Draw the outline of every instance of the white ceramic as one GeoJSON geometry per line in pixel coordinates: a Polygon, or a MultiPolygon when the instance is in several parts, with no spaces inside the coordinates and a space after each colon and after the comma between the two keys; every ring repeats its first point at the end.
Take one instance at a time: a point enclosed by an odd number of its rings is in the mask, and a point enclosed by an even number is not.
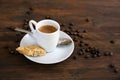
{"type": "MultiPolygon", "coordinates": [[[[67,59],[72,53],[74,49],[74,43],[71,37],[64,32],[60,31],[60,38],[67,38],[71,40],[73,42],[68,45],[62,46],[57,46],[55,50],[52,52],[46,54],[45,56],[31,57],[25,55],[25,57],[34,62],[42,64],[52,64],[61,62],[67,59]]],[[[20,46],[25,46],[29,45],[36,44],[35,40],[28,34],[26,34],[22,39],[20,43],[20,46]]]]}
{"type": "Polygon", "coordinates": [[[43,48],[48,52],[50,52],[54,51],[57,45],[59,38],[60,30],[60,26],[57,22],[53,20],[45,19],[46,20],[42,20],[37,23],[36,21],[32,20],[29,21],[29,25],[31,30],[33,33],[32,35],[36,41],[39,46],[43,48]],[[40,32],[38,29],[43,26],[45,25],[49,25],[54,26],[57,30],[56,31],[52,33],[48,33],[40,32]],[[32,24],[36,25],[35,26],[35,29],[34,29],[32,24]]]}

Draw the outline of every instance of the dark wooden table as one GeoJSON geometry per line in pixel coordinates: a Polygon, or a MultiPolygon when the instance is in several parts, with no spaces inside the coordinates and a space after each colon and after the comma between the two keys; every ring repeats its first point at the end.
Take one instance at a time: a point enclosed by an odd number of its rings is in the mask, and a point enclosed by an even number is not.
{"type": "Polygon", "coordinates": [[[0,80],[120,80],[120,0],[0,0],[0,80]],[[26,29],[30,29],[28,27],[28,21],[32,19],[38,21],[46,18],[49,18],[58,21],[61,25],[61,30],[65,31],[66,32],[74,39],[75,43],[75,49],[72,55],[66,60],[60,63],[51,65],[44,65],[35,63],[30,61],[23,56],[15,52],[15,48],[19,46],[19,43],[20,39],[25,35],[18,32],[16,32],[12,30],[13,28],[18,27],[26,29]],[[85,53],[82,55],[78,55],[79,51],[81,50],[81,46],[79,46],[81,41],[90,45],[91,46],[99,49],[101,56],[99,57],[94,58],[90,56],[90,58],[86,58],[86,54],[91,55],[90,53],[85,53]],[[114,54],[111,56],[104,56],[106,51],[110,51],[114,54]],[[111,64],[115,65],[115,68],[119,69],[119,70],[115,72],[114,69],[109,67],[110,63],[111,64]],[[76,36],[77,34],[81,34],[80,36],[76,36]]]}

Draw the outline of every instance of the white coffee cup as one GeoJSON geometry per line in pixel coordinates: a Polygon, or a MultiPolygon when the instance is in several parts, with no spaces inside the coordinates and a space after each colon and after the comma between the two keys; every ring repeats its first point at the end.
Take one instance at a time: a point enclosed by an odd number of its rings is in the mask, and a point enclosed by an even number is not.
{"type": "Polygon", "coordinates": [[[60,26],[56,21],[48,19],[44,19],[46,20],[42,20],[38,22],[34,21],[35,20],[30,20],[29,23],[30,28],[33,33],[32,35],[36,41],[39,46],[43,48],[48,52],[51,52],[55,50],[59,40],[60,32],[60,26]],[[45,25],[49,25],[55,27],[56,29],[56,31],[51,33],[45,33],[40,31],[39,28],[45,26],[45,25]],[[33,25],[35,25],[35,30],[33,26],[33,25]]]}

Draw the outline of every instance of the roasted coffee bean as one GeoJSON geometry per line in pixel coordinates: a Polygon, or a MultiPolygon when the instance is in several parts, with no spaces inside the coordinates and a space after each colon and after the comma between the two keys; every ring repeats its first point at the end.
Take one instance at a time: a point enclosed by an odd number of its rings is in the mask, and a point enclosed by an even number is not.
{"type": "Polygon", "coordinates": [[[78,36],[79,38],[80,34],[79,31],[76,36],[78,36]]]}
{"type": "Polygon", "coordinates": [[[85,53],[83,51],[79,51],[78,54],[79,55],[83,55],[85,53]]]}
{"type": "Polygon", "coordinates": [[[24,25],[27,25],[28,23],[29,22],[24,22],[24,25]]]}
{"type": "Polygon", "coordinates": [[[91,50],[93,48],[89,46],[88,48],[91,50]]]}
{"type": "Polygon", "coordinates": [[[80,42],[80,43],[84,43],[81,39],[80,42]]]}
{"type": "Polygon", "coordinates": [[[59,25],[63,27],[66,25],[62,23],[62,24],[59,25]]]}
{"type": "Polygon", "coordinates": [[[96,52],[95,50],[95,54],[98,54],[97,50],[96,52]]]}
{"type": "Polygon", "coordinates": [[[81,43],[80,42],[79,47],[83,47],[84,45],[85,44],[81,43]]]}
{"type": "Polygon", "coordinates": [[[91,56],[89,55],[85,55],[84,58],[91,58],[91,56]]]}
{"type": "Polygon", "coordinates": [[[86,33],[88,31],[84,30],[83,29],[83,33],[86,33]]]}
{"type": "Polygon", "coordinates": [[[69,34],[70,35],[72,35],[71,31],[69,34]]]}
{"type": "Polygon", "coordinates": [[[77,30],[74,31],[77,33],[79,33],[79,31],[77,30]]]}
{"type": "Polygon", "coordinates": [[[77,42],[77,39],[75,38],[73,38],[73,41],[77,42]]]}
{"type": "Polygon", "coordinates": [[[81,52],[82,50],[83,54],[86,53],[84,48],[80,49],[81,52]]]}
{"type": "Polygon", "coordinates": [[[97,54],[96,51],[93,50],[91,53],[96,55],[97,54]]]}
{"type": "Polygon", "coordinates": [[[20,55],[20,53],[14,50],[9,48],[10,49],[8,49],[10,54],[20,55]]]}
{"type": "Polygon", "coordinates": [[[108,56],[110,54],[108,52],[104,52],[104,56],[108,56]]]}
{"type": "Polygon", "coordinates": [[[73,60],[76,60],[77,59],[76,56],[73,56],[73,60]]]}
{"type": "Polygon", "coordinates": [[[10,49],[8,49],[10,54],[15,54],[15,51],[9,48],[10,49]]]}
{"type": "Polygon", "coordinates": [[[27,11],[26,14],[30,15],[31,13],[31,11],[27,11]]]}
{"type": "Polygon", "coordinates": [[[79,35],[80,38],[84,38],[83,35],[79,35]]]}
{"type": "Polygon", "coordinates": [[[94,50],[90,50],[91,55],[92,54],[96,54],[96,53],[94,50]]]}
{"type": "Polygon", "coordinates": [[[72,33],[71,31],[71,35],[74,35],[73,31],[72,33]]]}
{"type": "Polygon", "coordinates": [[[10,51],[11,55],[12,54],[16,53],[14,51],[10,51]]]}
{"type": "Polygon", "coordinates": [[[72,30],[72,27],[70,26],[67,27],[69,28],[67,29],[72,30]]]}
{"type": "Polygon", "coordinates": [[[6,28],[10,30],[12,26],[8,27],[6,28]]]}
{"type": "Polygon", "coordinates": [[[96,53],[99,54],[101,52],[98,50],[96,50],[96,53]]]}
{"type": "Polygon", "coordinates": [[[112,44],[116,43],[112,40],[109,42],[112,44]]]}
{"type": "Polygon", "coordinates": [[[69,26],[73,26],[73,23],[71,22],[70,21],[69,26]]]}
{"type": "Polygon", "coordinates": [[[101,57],[101,54],[99,53],[98,52],[97,57],[101,57]]]}
{"type": "Polygon", "coordinates": [[[110,69],[111,68],[115,68],[115,65],[113,64],[109,64],[110,69]]]}
{"type": "Polygon", "coordinates": [[[72,33],[69,31],[65,32],[69,35],[72,33]]]}
{"type": "Polygon", "coordinates": [[[14,31],[14,27],[12,26],[6,28],[10,30],[13,31],[14,31]]]}
{"type": "Polygon", "coordinates": [[[73,32],[73,35],[77,35],[78,33],[77,32],[73,32]]]}
{"type": "Polygon", "coordinates": [[[113,52],[109,52],[109,56],[113,56],[113,52]]]}
{"type": "Polygon", "coordinates": [[[90,45],[86,43],[83,45],[88,46],[90,45]]]}
{"type": "Polygon", "coordinates": [[[94,54],[93,53],[92,58],[96,58],[97,56],[98,55],[94,54]]]}
{"type": "Polygon", "coordinates": [[[118,68],[114,68],[113,70],[116,74],[117,72],[118,74],[119,70],[118,68]]]}
{"type": "Polygon", "coordinates": [[[49,16],[45,16],[45,19],[51,19],[51,17],[49,16]]]}
{"type": "Polygon", "coordinates": [[[19,52],[15,51],[16,56],[17,55],[21,55],[19,52]]]}
{"type": "Polygon", "coordinates": [[[31,7],[29,7],[29,10],[33,11],[33,8],[31,7]]]}
{"type": "Polygon", "coordinates": [[[65,31],[68,35],[72,35],[72,33],[70,31],[64,30],[64,33],[65,31]]]}
{"type": "Polygon", "coordinates": [[[84,20],[87,22],[89,22],[89,19],[87,18],[84,20]]]}
{"type": "Polygon", "coordinates": [[[91,49],[87,48],[86,47],[85,52],[90,52],[90,50],[91,49]]]}
{"type": "Polygon", "coordinates": [[[15,35],[19,37],[21,35],[18,33],[15,35]]]}
{"type": "Polygon", "coordinates": [[[93,50],[96,51],[99,49],[95,47],[94,48],[93,46],[93,50]]]}
{"type": "Polygon", "coordinates": [[[28,24],[29,20],[29,19],[26,18],[24,21],[25,22],[27,22],[28,24]]]}
{"type": "MultiPolygon", "coordinates": [[[[66,32],[68,35],[72,35],[70,31],[66,31],[66,32]]],[[[64,32],[65,32],[65,31],[64,30],[64,32]]]]}

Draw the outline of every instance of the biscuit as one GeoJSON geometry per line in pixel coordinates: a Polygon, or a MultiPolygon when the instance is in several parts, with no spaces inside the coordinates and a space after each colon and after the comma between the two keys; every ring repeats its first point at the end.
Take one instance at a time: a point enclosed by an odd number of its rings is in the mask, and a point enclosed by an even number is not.
{"type": "Polygon", "coordinates": [[[30,56],[34,56],[32,57],[37,56],[42,56],[46,55],[46,51],[42,48],[38,46],[34,45],[29,45],[31,46],[24,46],[16,48],[16,50],[20,53],[24,55],[30,56]]]}

